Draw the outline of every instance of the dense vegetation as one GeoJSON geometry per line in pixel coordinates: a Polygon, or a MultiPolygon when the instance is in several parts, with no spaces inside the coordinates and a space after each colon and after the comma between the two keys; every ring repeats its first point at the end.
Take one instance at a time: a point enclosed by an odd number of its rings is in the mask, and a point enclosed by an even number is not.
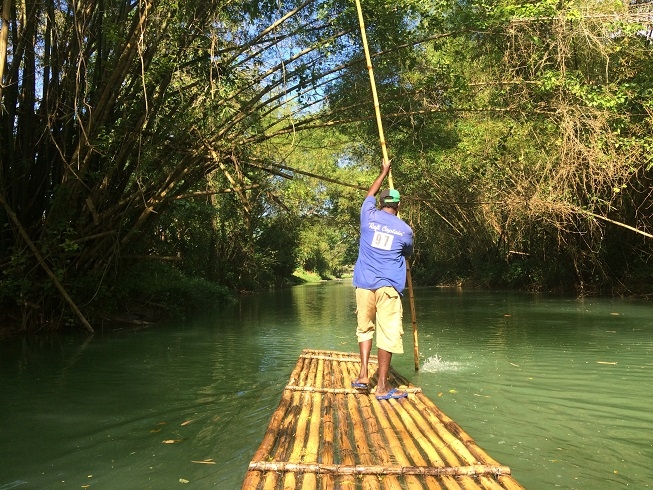
{"type": "MultiPolygon", "coordinates": [[[[325,276],[339,275],[356,260],[358,207],[381,159],[355,4],[351,1],[325,0],[278,2],[224,1],[88,0],[84,2],[5,1],[0,41],[0,296],[1,322],[30,331],[92,321],[131,311],[194,311],[225,302],[232,292],[285,284],[298,267],[325,276]]],[[[570,291],[577,293],[647,294],[653,291],[651,186],[653,159],[653,14],[650,2],[455,2],[415,0],[364,0],[363,5],[395,183],[404,196],[403,216],[417,231],[412,275],[418,284],[464,282],[487,286],[570,291]]]]}

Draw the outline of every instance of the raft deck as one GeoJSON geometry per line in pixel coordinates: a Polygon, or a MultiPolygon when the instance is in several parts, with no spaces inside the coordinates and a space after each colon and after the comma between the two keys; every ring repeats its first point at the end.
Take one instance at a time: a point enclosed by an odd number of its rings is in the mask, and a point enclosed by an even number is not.
{"type": "MultiPolygon", "coordinates": [[[[243,490],[304,489],[523,489],[511,475],[510,469],[489,457],[453,420],[448,417],[414,385],[390,367],[391,385],[404,387],[410,396],[397,400],[377,400],[374,395],[350,388],[352,380],[357,379],[360,363],[358,353],[307,350],[301,355],[283,392],[280,404],[272,416],[266,433],[250,464],[243,485],[243,490]]],[[[370,362],[371,387],[375,385],[377,358],[372,355],[370,362]]]]}

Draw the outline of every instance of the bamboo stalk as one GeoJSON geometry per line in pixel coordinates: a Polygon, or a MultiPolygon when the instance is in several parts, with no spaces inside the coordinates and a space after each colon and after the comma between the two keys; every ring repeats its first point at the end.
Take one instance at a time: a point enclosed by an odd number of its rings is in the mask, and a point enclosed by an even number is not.
{"type": "Polygon", "coordinates": [[[497,479],[500,482],[504,489],[509,490],[524,490],[524,487],[523,487],[509,475],[499,475],[497,479]]]}
{"type": "MultiPolygon", "coordinates": [[[[280,424],[290,404],[292,396],[292,392],[284,390],[281,401],[278,407],[274,412],[263,440],[253,457],[253,461],[262,460],[267,460],[274,446],[279,430],[280,424]]],[[[291,374],[291,380],[298,378],[303,364],[299,361],[291,374]]]]}
{"type": "MultiPolygon", "coordinates": [[[[285,389],[279,407],[273,416],[266,437],[249,467],[243,490],[275,490],[282,487],[289,490],[333,490],[337,488],[432,490],[500,490],[524,490],[510,475],[510,468],[499,464],[491,458],[457,425],[420,392],[403,400],[377,401],[371,396],[339,388],[351,382],[360,361],[356,353],[348,357],[341,353],[304,351],[291,375],[290,389],[285,389]]],[[[408,381],[391,368],[388,376],[394,384],[410,386],[408,381]]]]}
{"type": "MultiPolygon", "coordinates": [[[[369,76],[378,130],[383,159],[386,163],[390,161],[388,156],[387,147],[384,134],[379,102],[375,82],[372,62],[367,41],[365,25],[360,0],[355,0],[356,4],[362,40],[369,76]]],[[[409,266],[407,263],[406,272],[412,319],[414,346],[414,363],[416,372],[419,368],[419,358],[417,338],[417,330],[412,283],[412,278],[409,266]]],[[[388,174],[389,187],[394,188],[392,173],[391,168],[388,174]]]]}
{"type": "Polygon", "coordinates": [[[416,316],[415,304],[412,281],[412,275],[409,262],[406,259],[406,273],[409,296],[409,302],[411,314],[412,333],[413,341],[414,365],[415,372],[419,370],[419,358],[418,335],[416,316]]]}
{"type": "Polygon", "coordinates": [[[483,475],[478,477],[478,482],[484,490],[505,490],[503,486],[492,476],[483,475]]]}
{"type": "Polygon", "coordinates": [[[479,447],[471,437],[451,419],[445,414],[430,400],[421,393],[415,396],[422,406],[420,411],[425,414],[441,438],[454,449],[465,462],[481,462],[487,464],[498,465],[498,463],[479,447]]]}
{"type": "MultiPolygon", "coordinates": [[[[391,433],[401,445],[402,449],[407,455],[409,459],[409,463],[404,463],[404,466],[415,467],[425,467],[429,466],[419,450],[416,446],[410,434],[405,427],[394,406],[409,400],[392,400],[390,404],[386,401],[381,401],[375,404],[374,407],[378,416],[382,412],[384,412],[389,423],[385,428],[385,432],[388,437],[391,433]]],[[[393,450],[397,449],[393,446],[393,450]]]]}
{"type": "MultiPolygon", "coordinates": [[[[360,391],[352,388],[331,388],[321,387],[323,388],[308,386],[287,385],[284,390],[301,392],[320,393],[349,394],[356,393],[360,393],[360,391]]],[[[413,387],[405,390],[409,393],[418,393],[422,391],[421,388],[413,387]]],[[[350,380],[355,378],[350,377],[350,380]]]]}
{"type": "Polygon", "coordinates": [[[371,475],[380,476],[391,475],[438,476],[469,476],[478,477],[484,475],[510,475],[511,471],[509,467],[501,465],[478,465],[450,467],[416,466],[400,466],[330,464],[291,463],[280,461],[265,462],[250,462],[250,470],[270,472],[309,472],[319,474],[344,475],[371,475]]]}
{"type": "MultiPolygon", "coordinates": [[[[310,421],[309,434],[304,457],[304,462],[309,463],[317,463],[318,459],[320,438],[320,425],[321,421],[320,412],[323,396],[318,392],[312,396],[312,408],[311,406],[312,415],[310,421]]],[[[317,480],[314,473],[305,474],[302,483],[302,488],[311,489],[317,488],[317,480]]],[[[316,388],[321,388],[322,382],[324,378],[324,360],[317,360],[317,371],[315,380],[316,388]]]]}
{"type": "MultiPolygon", "coordinates": [[[[358,399],[362,416],[366,426],[366,432],[371,444],[375,447],[376,457],[379,463],[385,466],[392,465],[393,461],[388,451],[378,422],[373,412],[371,405],[371,398],[367,396],[360,396],[358,399]]],[[[383,488],[386,490],[399,490],[402,488],[398,478],[394,475],[389,475],[383,478],[383,488]]]]}
{"type": "MultiPolygon", "coordinates": [[[[301,393],[295,392],[295,396],[301,400],[298,406],[299,413],[297,417],[297,421],[294,427],[292,442],[292,447],[288,459],[289,462],[300,462],[305,449],[304,447],[308,430],[309,421],[311,417],[311,410],[313,405],[311,402],[312,395],[308,392],[301,393]]],[[[317,360],[310,359],[305,383],[310,384],[314,383],[315,376],[317,369],[317,360]]],[[[295,474],[291,472],[284,475],[284,488],[296,488],[296,483],[295,474]]]]}
{"type": "MultiPolygon", "coordinates": [[[[405,409],[396,413],[403,423],[405,428],[408,432],[408,436],[411,440],[416,442],[422,450],[431,466],[442,467],[447,466],[444,459],[434,446],[433,441],[426,436],[419,424],[415,422],[408,411],[413,404],[405,403],[401,406],[405,409]]],[[[459,466],[457,458],[453,458],[453,461],[447,461],[448,466],[459,466]]]]}
{"type": "MultiPolygon", "coordinates": [[[[354,445],[350,442],[349,435],[352,431],[352,427],[350,426],[346,407],[348,396],[338,394],[335,398],[336,404],[336,408],[335,413],[337,422],[336,426],[337,432],[338,449],[337,454],[339,454],[342,464],[351,466],[356,464],[355,459],[354,445]]],[[[354,476],[345,473],[343,478],[337,480],[339,487],[348,488],[351,484],[351,488],[355,488],[355,480],[354,476]]],[[[344,379],[342,375],[342,371],[334,367],[333,374],[334,384],[342,386],[344,379]]]]}
{"type": "MultiPolygon", "coordinates": [[[[379,103],[374,76],[373,67],[367,41],[366,32],[360,1],[356,0],[356,4],[363,46],[370,82],[376,119],[382,153],[384,161],[389,161],[381,116],[379,103]]],[[[393,188],[392,174],[390,170],[388,177],[390,187],[393,188]]]]}
{"type": "MultiPolygon", "coordinates": [[[[322,432],[321,457],[322,463],[331,465],[334,461],[334,429],[333,408],[335,396],[332,392],[327,392],[324,397],[323,411],[323,415],[321,419],[322,432]]],[[[328,362],[325,366],[325,376],[324,383],[326,388],[332,387],[332,381],[334,376],[333,369],[333,362],[328,362]]],[[[324,475],[321,479],[321,486],[322,490],[331,490],[334,486],[334,479],[332,475],[324,475]]]]}
{"type": "MultiPolygon", "coordinates": [[[[277,408],[273,414],[262,442],[253,457],[253,462],[268,460],[275,445],[280,431],[280,425],[290,405],[292,397],[292,392],[284,390],[281,400],[277,408]]],[[[254,472],[248,471],[245,479],[243,483],[242,490],[250,490],[258,487],[263,473],[258,471],[254,472]]],[[[291,381],[298,378],[303,364],[300,358],[290,376],[291,381]]]]}
{"type": "Polygon", "coordinates": [[[469,465],[479,463],[499,464],[495,461],[488,461],[480,454],[474,454],[470,451],[468,446],[461,441],[449,430],[450,426],[446,425],[425,406],[418,403],[417,407],[428,421],[433,428],[435,432],[448,447],[455,452],[460,460],[465,464],[469,465]]]}
{"type": "Polygon", "coordinates": [[[595,214],[589,211],[583,209],[579,209],[579,212],[586,214],[595,218],[600,219],[613,224],[620,226],[649,238],[653,238],[653,235],[621,222],[616,221],[600,215],[595,214]]]}
{"type": "MultiPolygon", "coordinates": [[[[411,418],[415,425],[415,430],[423,432],[423,437],[418,438],[419,443],[424,445],[424,441],[428,441],[429,445],[437,452],[440,463],[436,463],[431,459],[432,464],[444,466],[459,466],[462,462],[455,452],[442,440],[437,432],[423,415],[421,411],[413,404],[406,404],[405,407],[406,412],[411,418]]],[[[428,456],[429,451],[425,449],[428,456]]]]}
{"type": "MultiPolygon", "coordinates": [[[[397,431],[391,426],[390,420],[384,415],[391,410],[388,406],[386,411],[382,410],[383,404],[375,404],[375,409],[378,417],[385,429],[384,435],[389,439],[393,441],[392,449],[393,447],[392,459],[398,459],[399,463],[405,466],[409,466],[412,464],[404,452],[400,439],[397,436],[397,431]]],[[[432,476],[426,476],[422,483],[416,476],[411,475],[407,475],[405,479],[406,483],[410,489],[420,489],[424,488],[423,483],[430,490],[438,490],[442,488],[436,479],[432,476]]],[[[421,388],[411,387],[409,381],[391,367],[388,373],[390,383],[397,386],[406,386],[405,390],[410,393],[411,392],[421,391],[421,388]]],[[[423,460],[421,460],[422,465],[427,463],[423,460]]],[[[408,404],[402,403],[402,408],[408,404]]]]}
{"type": "Polygon", "coordinates": [[[2,96],[4,87],[3,82],[7,56],[9,27],[11,8],[11,0],[4,0],[1,14],[2,16],[2,26],[0,30],[0,110],[5,106],[2,103],[2,96]]]}
{"type": "MultiPolygon", "coordinates": [[[[291,450],[291,445],[294,438],[297,422],[297,413],[300,408],[299,404],[301,393],[293,392],[290,406],[286,413],[286,417],[283,420],[278,433],[278,441],[273,459],[283,461],[287,460],[288,455],[291,450]]],[[[263,490],[272,490],[276,488],[280,473],[275,471],[266,471],[263,490]]]]}
{"type": "MultiPolygon", "coordinates": [[[[327,355],[317,351],[304,351],[300,357],[305,358],[313,358],[329,360],[336,361],[351,361],[356,362],[360,360],[359,353],[354,353],[345,355],[341,354],[340,356],[336,357],[327,355]]],[[[378,357],[374,355],[371,355],[369,361],[370,364],[378,364],[378,357]]]]}
{"type": "MultiPolygon", "coordinates": [[[[371,405],[378,421],[383,436],[387,442],[386,446],[389,448],[390,452],[400,466],[409,468],[412,464],[405,452],[404,447],[399,439],[388,418],[385,411],[380,403],[372,403],[371,405]]],[[[416,476],[408,475],[405,480],[410,488],[424,488],[416,476]]]]}
{"type": "MultiPolygon", "coordinates": [[[[363,465],[367,466],[374,464],[374,459],[371,452],[367,437],[367,433],[369,429],[366,423],[362,418],[357,401],[359,394],[351,394],[347,396],[347,404],[349,415],[353,428],[353,435],[359,461],[363,465]]],[[[363,477],[363,488],[371,490],[377,490],[380,488],[378,479],[368,475],[363,477]]]]}
{"type": "MultiPolygon", "coordinates": [[[[429,465],[415,444],[410,433],[407,433],[402,421],[398,415],[412,401],[409,399],[404,402],[389,404],[383,402],[376,404],[387,414],[388,422],[391,426],[391,430],[397,433],[406,453],[409,458],[409,462],[404,466],[416,466],[425,467],[429,465]]],[[[457,483],[448,476],[444,476],[439,480],[449,489],[459,489],[457,483]]],[[[427,476],[427,486],[430,488],[438,483],[432,480],[433,476],[427,476]]],[[[443,463],[439,466],[444,467],[443,463]]]]}
{"type": "MultiPolygon", "coordinates": [[[[437,478],[434,476],[429,475],[424,478],[427,490],[441,490],[442,487],[439,482],[440,481],[447,483],[450,477],[443,477],[437,478]]],[[[414,476],[410,476],[413,478],[418,478],[414,476]]]]}

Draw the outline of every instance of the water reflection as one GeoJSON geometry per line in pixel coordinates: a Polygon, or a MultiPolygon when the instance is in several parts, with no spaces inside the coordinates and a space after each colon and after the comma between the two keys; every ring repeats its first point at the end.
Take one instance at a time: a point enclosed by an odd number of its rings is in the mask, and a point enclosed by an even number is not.
{"type": "MultiPolygon", "coordinates": [[[[195,488],[238,489],[302,348],[356,351],[354,303],[351,283],[314,284],[249,297],[225,311],[189,322],[136,331],[101,332],[91,340],[55,337],[0,343],[0,490],[11,488],[170,488],[186,480],[195,488]]],[[[415,289],[421,360],[419,373],[413,370],[411,335],[406,335],[405,354],[393,358],[393,366],[417,385],[472,436],[493,458],[511,467],[516,478],[528,488],[648,488],[653,480],[652,397],[650,390],[653,343],[653,310],[649,302],[552,298],[523,294],[415,289]]]]}

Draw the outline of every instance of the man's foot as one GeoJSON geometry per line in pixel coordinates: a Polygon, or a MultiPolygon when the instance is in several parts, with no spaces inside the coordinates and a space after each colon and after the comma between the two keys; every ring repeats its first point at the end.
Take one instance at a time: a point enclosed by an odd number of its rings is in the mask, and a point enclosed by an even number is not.
{"type": "Polygon", "coordinates": [[[384,400],[397,399],[406,398],[408,395],[408,393],[404,391],[401,391],[397,388],[392,388],[391,390],[384,394],[377,391],[375,395],[377,400],[384,400]]]}
{"type": "Polygon", "coordinates": [[[361,377],[359,376],[358,378],[354,380],[351,384],[352,388],[363,390],[368,390],[369,388],[369,379],[366,377],[361,377]]]}

